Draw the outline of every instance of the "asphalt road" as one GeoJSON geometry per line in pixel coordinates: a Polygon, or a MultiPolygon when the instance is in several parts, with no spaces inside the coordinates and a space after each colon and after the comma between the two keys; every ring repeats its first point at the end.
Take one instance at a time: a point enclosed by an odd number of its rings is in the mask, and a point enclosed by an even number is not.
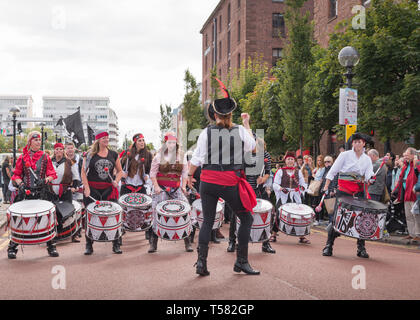
{"type": "MultiPolygon", "coordinates": [[[[20,247],[16,261],[7,259],[7,239],[4,234],[0,239],[0,299],[169,299],[180,300],[201,299],[205,300],[236,299],[270,300],[277,299],[306,299],[420,299],[420,278],[418,274],[420,258],[419,250],[391,244],[369,242],[366,246],[371,259],[364,259],[356,257],[356,240],[343,237],[336,239],[333,257],[322,257],[321,252],[326,240],[326,232],[312,230],[310,245],[298,244],[296,238],[281,234],[273,245],[277,251],[276,255],[261,252],[261,244],[250,244],[249,259],[252,266],[262,272],[258,277],[232,272],[236,254],[226,252],[227,242],[211,244],[208,261],[209,277],[196,276],[193,265],[197,258],[197,252],[185,253],[183,241],[173,242],[159,240],[157,253],[152,254],[146,253],[149,246],[142,233],[128,233],[124,236],[123,255],[112,254],[112,243],[95,243],[93,256],[83,256],[85,239],[80,243],[63,242],[57,246],[61,257],[53,258],[48,256],[45,246],[26,246],[23,253],[20,247]]],[[[228,225],[223,225],[222,231],[226,236],[228,225]]]]}

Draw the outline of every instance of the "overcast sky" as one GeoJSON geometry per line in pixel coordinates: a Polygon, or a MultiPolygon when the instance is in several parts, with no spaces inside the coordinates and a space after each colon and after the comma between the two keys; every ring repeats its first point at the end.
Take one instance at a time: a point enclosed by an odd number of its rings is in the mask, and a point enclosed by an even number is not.
{"type": "Polygon", "coordinates": [[[182,103],[184,92],[183,76],[187,67],[201,83],[201,28],[220,0],[61,0],[0,0],[0,95],[21,94],[34,96],[35,116],[41,116],[42,96],[109,96],[112,107],[119,117],[120,141],[126,133],[143,132],[147,141],[157,145],[159,140],[159,104],[170,104],[175,107],[182,103]]]}

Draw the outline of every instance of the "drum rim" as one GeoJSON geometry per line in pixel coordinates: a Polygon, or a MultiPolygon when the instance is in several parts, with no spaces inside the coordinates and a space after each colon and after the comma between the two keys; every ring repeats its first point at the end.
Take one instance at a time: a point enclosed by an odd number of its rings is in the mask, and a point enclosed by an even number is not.
{"type": "Polygon", "coordinates": [[[29,199],[31,200],[25,200],[13,203],[13,204],[8,207],[6,212],[12,215],[15,214],[15,215],[19,215],[27,217],[35,217],[40,215],[44,215],[46,213],[52,213],[56,211],[56,206],[52,202],[45,200],[33,199],[29,199]],[[10,209],[12,206],[17,205],[24,202],[25,201],[40,201],[51,204],[51,208],[35,213],[24,213],[12,211],[10,209]]]}
{"type": "Polygon", "coordinates": [[[305,204],[289,203],[285,203],[287,204],[284,204],[279,207],[279,211],[281,212],[284,211],[290,214],[297,214],[293,212],[289,212],[289,211],[284,209],[284,206],[288,206],[288,207],[292,204],[297,205],[304,206],[310,209],[310,212],[304,214],[306,215],[313,214],[314,210],[309,206],[305,204]]]}
{"type": "Polygon", "coordinates": [[[121,206],[125,206],[130,207],[139,208],[151,206],[152,204],[153,199],[149,196],[147,194],[139,193],[128,193],[119,197],[118,202],[121,206]],[[130,195],[137,195],[137,194],[147,198],[145,199],[149,200],[146,203],[142,204],[132,204],[125,202],[124,203],[124,198],[129,196],[130,195]]]}
{"type": "Polygon", "coordinates": [[[264,209],[265,210],[256,211],[255,209],[258,205],[254,208],[253,207],[253,212],[258,214],[261,213],[268,211],[271,211],[273,208],[274,207],[272,203],[269,201],[265,199],[260,198],[256,198],[258,204],[258,200],[259,201],[263,203],[267,203],[270,204],[270,208],[264,209]]]}
{"type": "Polygon", "coordinates": [[[109,201],[101,201],[104,202],[110,203],[114,205],[118,205],[118,207],[120,207],[115,209],[117,210],[106,213],[101,213],[90,210],[89,207],[91,207],[91,205],[95,206],[96,204],[92,202],[86,207],[86,211],[94,215],[99,216],[110,216],[120,214],[122,214],[122,207],[117,203],[109,201]]]}
{"type": "Polygon", "coordinates": [[[170,200],[165,200],[157,204],[156,207],[155,212],[161,215],[167,216],[168,217],[172,217],[188,215],[190,214],[192,209],[190,204],[187,202],[182,200],[174,199],[168,199],[170,200]],[[186,211],[175,214],[167,213],[162,211],[161,208],[162,207],[164,203],[168,203],[169,202],[181,202],[185,204],[186,209],[189,208],[189,210],[184,210],[186,211]]]}

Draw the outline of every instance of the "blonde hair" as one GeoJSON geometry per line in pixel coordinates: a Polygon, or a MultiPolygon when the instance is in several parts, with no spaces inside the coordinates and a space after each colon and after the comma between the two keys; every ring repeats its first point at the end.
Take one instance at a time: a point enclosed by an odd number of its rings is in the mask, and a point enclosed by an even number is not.
{"type": "MultiPolygon", "coordinates": [[[[88,153],[90,157],[94,157],[99,151],[100,150],[99,145],[99,139],[95,141],[92,145],[88,151],[88,153]]],[[[109,150],[109,146],[105,147],[109,150]]]]}

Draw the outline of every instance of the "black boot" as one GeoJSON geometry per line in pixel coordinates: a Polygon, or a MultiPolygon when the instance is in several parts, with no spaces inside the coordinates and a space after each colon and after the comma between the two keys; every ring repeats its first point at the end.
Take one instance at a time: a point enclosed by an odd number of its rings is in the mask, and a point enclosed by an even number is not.
{"type": "Polygon", "coordinates": [[[86,237],[86,246],[85,253],[83,254],[87,255],[91,255],[93,252],[93,240],[89,239],[91,238],[86,237]]]}
{"type": "Polygon", "coordinates": [[[230,240],[229,243],[227,250],[227,252],[234,252],[236,248],[236,241],[234,240],[230,240]]]}
{"type": "Polygon", "coordinates": [[[369,258],[369,256],[366,250],[365,245],[365,240],[362,240],[358,239],[357,242],[357,256],[363,258],[369,258]]]}
{"type": "Polygon", "coordinates": [[[56,249],[56,246],[50,241],[48,242],[47,243],[47,251],[49,255],[49,256],[54,257],[59,257],[59,255],[56,249]]]}
{"type": "Polygon", "coordinates": [[[326,245],[322,253],[323,256],[332,256],[333,252],[333,247],[335,239],[337,236],[331,224],[329,231],[328,232],[328,237],[326,245]]]}
{"type": "Polygon", "coordinates": [[[145,238],[146,240],[150,240],[150,232],[151,228],[150,228],[146,230],[145,233],[145,238]]]}
{"type": "Polygon", "coordinates": [[[15,243],[11,241],[10,240],[9,245],[7,250],[8,254],[8,258],[11,259],[16,259],[16,256],[18,249],[17,250],[18,244],[15,243]]]}
{"type": "Polygon", "coordinates": [[[112,241],[113,245],[112,250],[115,254],[122,254],[122,250],[120,248],[120,242],[121,236],[119,239],[115,240],[112,241]]]}
{"type": "Polygon", "coordinates": [[[191,242],[189,237],[188,237],[184,238],[184,240],[185,248],[186,252],[192,252],[194,251],[191,245],[191,242]]]}
{"type": "Polygon", "coordinates": [[[198,255],[198,259],[194,266],[196,266],[196,274],[198,274],[201,276],[206,276],[210,275],[210,273],[207,269],[207,263],[208,249],[209,249],[208,245],[204,244],[199,244],[199,246],[197,249],[198,255]]]}
{"type": "Polygon", "coordinates": [[[259,275],[260,271],[252,269],[248,261],[248,246],[238,246],[237,253],[237,259],[234,265],[233,271],[238,272],[244,271],[243,272],[249,275],[259,275]]]}
{"type": "Polygon", "coordinates": [[[265,252],[275,254],[276,252],[271,246],[268,240],[264,242],[263,241],[262,247],[262,251],[265,252]]]}
{"type": "Polygon", "coordinates": [[[190,243],[194,243],[194,240],[196,229],[195,227],[192,227],[192,229],[191,233],[189,237],[190,239],[190,243]]]}
{"type": "Polygon", "coordinates": [[[158,238],[152,231],[150,234],[149,241],[150,247],[148,251],[148,253],[153,253],[157,251],[157,248],[158,238]]]}
{"type": "Polygon", "coordinates": [[[211,233],[211,241],[214,243],[219,244],[220,242],[221,241],[217,239],[216,234],[216,230],[212,230],[211,233]]]}

